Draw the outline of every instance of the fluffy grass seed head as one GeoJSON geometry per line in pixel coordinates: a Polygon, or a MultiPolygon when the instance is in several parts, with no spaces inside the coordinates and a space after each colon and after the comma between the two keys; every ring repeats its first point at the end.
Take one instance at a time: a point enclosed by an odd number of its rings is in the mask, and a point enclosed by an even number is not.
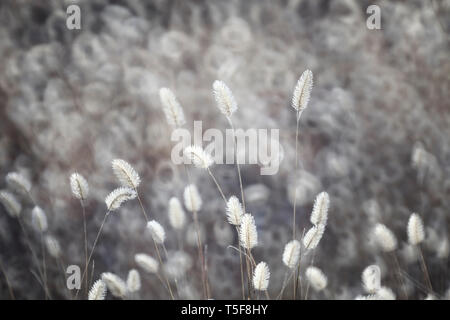
{"type": "Polygon", "coordinates": [[[172,197],[169,201],[169,206],[168,215],[170,224],[173,228],[177,230],[181,230],[185,225],[186,221],[186,218],[185,213],[180,202],[178,198],[174,197],[172,197]]]}
{"type": "Polygon", "coordinates": [[[297,117],[299,118],[302,112],[306,109],[308,105],[313,84],[313,73],[309,70],[305,70],[302,74],[297,83],[295,87],[292,99],[292,107],[297,111],[298,115],[297,117]]]}
{"type": "Polygon", "coordinates": [[[327,192],[321,192],[316,198],[310,218],[311,223],[315,225],[321,224],[325,226],[327,222],[329,205],[329,196],[327,192]]]}
{"type": "Polygon", "coordinates": [[[414,213],[410,216],[407,227],[408,242],[412,245],[417,245],[421,243],[424,239],[425,237],[424,226],[422,220],[418,214],[414,213]]]}
{"type": "Polygon", "coordinates": [[[40,232],[46,232],[48,229],[48,225],[47,218],[45,213],[39,206],[35,206],[32,211],[32,224],[35,229],[40,232]]]}
{"type": "Polygon", "coordinates": [[[232,92],[224,82],[217,80],[213,84],[213,92],[217,105],[219,109],[226,117],[230,118],[233,113],[237,110],[237,104],[232,92]]]}
{"type": "Polygon", "coordinates": [[[376,265],[371,265],[367,267],[363,270],[362,276],[362,280],[363,286],[366,292],[370,294],[373,294],[377,292],[380,288],[381,275],[381,271],[379,267],[376,265]]]}
{"type": "Polygon", "coordinates": [[[21,212],[22,208],[21,204],[18,202],[14,195],[7,191],[3,190],[1,191],[0,192],[0,201],[3,205],[5,208],[7,212],[11,217],[15,218],[19,217],[21,212]]]}
{"type": "Polygon", "coordinates": [[[325,225],[320,224],[316,226],[312,226],[305,235],[303,239],[303,243],[304,247],[308,250],[315,249],[318,245],[323,235],[325,229],[325,225]]]}
{"type": "Polygon", "coordinates": [[[114,159],[112,162],[112,168],[115,175],[119,181],[123,185],[121,186],[127,187],[133,189],[137,189],[141,181],[139,175],[129,163],[124,160],[120,159],[114,159]]]}
{"type": "Polygon", "coordinates": [[[166,236],[165,231],[161,224],[154,220],[147,222],[147,227],[149,230],[154,241],[159,244],[163,244],[166,236]]]}
{"type": "Polygon", "coordinates": [[[289,242],[285,245],[285,246],[282,257],[282,260],[285,265],[291,269],[295,268],[299,262],[301,245],[299,241],[297,240],[293,240],[289,242]]]}
{"type": "Polygon", "coordinates": [[[230,224],[238,226],[241,224],[241,221],[244,214],[243,208],[239,200],[236,196],[232,195],[229,199],[227,203],[226,209],[227,219],[230,224]]]}
{"type": "Polygon", "coordinates": [[[248,214],[243,215],[241,222],[240,229],[239,237],[241,245],[246,249],[250,250],[257,245],[258,241],[257,230],[255,221],[253,216],[252,215],[247,213],[248,214]]]}
{"type": "Polygon", "coordinates": [[[313,266],[309,266],[311,267],[308,267],[305,273],[307,279],[313,289],[317,291],[320,291],[326,288],[327,284],[327,278],[323,272],[318,268],[313,266]]]}
{"type": "Polygon", "coordinates": [[[85,178],[81,175],[77,173],[73,173],[70,177],[70,182],[71,190],[74,196],[78,199],[82,200],[86,200],[89,192],[89,186],[85,178]]]}
{"type": "Polygon", "coordinates": [[[183,110],[175,95],[170,89],[166,88],[161,88],[159,91],[160,100],[163,106],[163,111],[169,125],[175,128],[183,126],[186,123],[183,110]]]}
{"type": "Polygon", "coordinates": [[[106,284],[103,280],[99,279],[92,285],[88,295],[88,300],[104,300],[106,295],[107,288],[106,284]]]}
{"type": "Polygon", "coordinates": [[[377,300],[396,300],[396,296],[392,289],[382,286],[375,294],[377,300]]]}
{"type": "Polygon", "coordinates": [[[199,193],[197,188],[194,184],[190,184],[185,188],[184,193],[184,204],[188,211],[193,212],[198,212],[201,210],[202,204],[202,200],[199,193]]]}
{"type": "Polygon", "coordinates": [[[125,282],[118,276],[115,274],[108,272],[106,272],[101,274],[101,278],[113,296],[120,298],[124,298],[126,296],[127,292],[127,286],[125,282]]]}
{"type": "Polygon", "coordinates": [[[136,292],[140,290],[141,286],[141,279],[139,273],[136,269],[133,269],[129,271],[127,279],[127,288],[128,292],[136,292]]]}
{"type": "Polygon", "coordinates": [[[253,275],[253,286],[256,290],[263,291],[267,290],[269,284],[270,274],[269,268],[265,262],[261,262],[255,267],[253,275]]]}
{"type": "Polygon", "coordinates": [[[6,175],[6,181],[9,187],[18,192],[24,195],[29,195],[29,194],[31,190],[31,183],[24,177],[20,174],[16,172],[11,172],[6,175]]]}
{"type": "Polygon", "coordinates": [[[206,169],[214,163],[214,161],[210,154],[206,153],[201,147],[194,145],[193,145],[186,147],[184,150],[184,157],[188,160],[190,161],[198,168],[206,169]]]}
{"type": "Polygon", "coordinates": [[[59,243],[54,237],[50,235],[46,235],[45,240],[46,247],[51,257],[52,256],[54,258],[59,258],[61,255],[61,248],[59,243]]]}
{"type": "Polygon", "coordinates": [[[113,211],[118,209],[121,206],[123,202],[134,199],[137,195],[135,191],[132,189],[125,187],[119,187],[111,192],[106,198],[105,201],[107,207],[109,211],[113,211]]]}
{"type": "Polygon", "coordinates": [[[385,226],[385,225],[378,223],[375,227],[373,232],[377,245],[385,252],[389,252],[394,251],[397,247],[397,240],[395,236],[392,231],[385,226]]]}
{"type": "Polygon", "coordinates": [[[141,268],[148,273],[155,274],[157,273],[159,268],[159,264],[157,260],[150,256],[146,254],[142,253],[137,253],[134,257],[136,264],[141,268]]]}

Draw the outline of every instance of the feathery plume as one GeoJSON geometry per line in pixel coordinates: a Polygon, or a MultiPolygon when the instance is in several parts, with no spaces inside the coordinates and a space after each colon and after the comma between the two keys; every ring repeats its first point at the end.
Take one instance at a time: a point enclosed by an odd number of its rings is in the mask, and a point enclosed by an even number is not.
{"type": "Polygon", "coordinates": [[[22,208],[21,204],[18,202],[14,195],[7,191],[3,190],[1,191],[0,192],[0,201],[6,209],[9,215],[14,218],[19,217],[21,212],[22,208]]]}
{"type": "Polygon", "coordinates": [[[31,189],[31,183],[24,177],[20,174],[16,172],[11,172],[6,175],[6,181],[9,187],[18,192],[24,195],[28,195],[30,193],[31,189]]]}
{"type": "Polygon", "coordinates": [[[138,266],[148,273],[157,273],[159,268],[159,264],[157,260],[152,257],[148,255],[143,253],[139,253],[134,256],[135,261],[138,266]]]}
{"type": "Polygon", "coordinates": [[[197,187],[193,184],[191,184],[186,187],[184,191],[184,204],[188,211],[193,212],[197,212],[201,210],[202,202],[202,200],[198,191],[197,187]]]}
{"type": "Polygon", "coordinates": [[[106,295],[106,291],[107,289],[106,285],[104,281],[100,279],[98,279],[92,286],[89,292],[88,296],[88,300],[104,300],[106,295]]]}
{"type": "Polygon", "coordinates": [[[141,286],[141,279],[139,274],[137,270],[135,269],[133,269],[129,271],[127,279],[127,288],[128,292],[136,292],[140,290],[141,286]]]}
{"type": "Polygon", "coordinates": [[[127,292],[127,288],[126,284],[120,277],[115,274],[108,272],[106,272],[101,274],[101,278],[113,296],[120,298],[124,298],[125,297],[127,292]]]}
{"type": "Polygon", "coordinates": [[[129,188],[123,187],[119,187],[111,192],[106,198],[105,201],[108,210],[112,211],[116,210],[121,206],[123,202],[134,199],[137,195],[135,191],[129,188]]]}
{"type": "Polygon", "coordinates": [[[321,224],[325,226],[326,226],[328,216],[329,202],[329,196],[327,192],[321,192],[316,198],[310,218],[311,223],[315,225],[321,224]]]}
{"type": "Polygon", "coordinates": [[[394,292],[389,288],[385,287],[381,287],[376,293],[375,295],[378,300],[396,300],[396,296],[394,292]]]}
{"type": "Polygon", "coordinates": [[[373,294],[377,292],[380,288],[381,273],[380,268],[376,265],[371,265],[367,267],[363,270],[362,276],[362,280],[364,288],[368,293],[373,294]]]}
{"type": "Polygon", "coordinates": [[[257,232],[255,221],[253,216],[252,215],[247,213],[248,214],[243,215],[241,222],[239,238],[240,238],[241,245],[245,248],[249,250],[256,246],[258,241],[257,232]]]}
{"type": "Polygon", "coordinates": [[[52,257],[55,258],[59,258],[61,254],[61,248],[59,243],[53,236],[49,235],[48,234],[45,238],[45,241],[47,250],[52,257]]]}
{"type": "Polygon", "coordinates": [[[289,242],[288,242],[285,246],[282,257],[282,260],[285,265],[291,269],[295,268],[299,262],[301,245],[299,241],[297,240],[293,240],[289,242]]]}
{"type": "Polygon", "coordinates": [[[239,200],[236,196],[231,196],[228,201],[227,204],[226,211],[227,215],[227,219],[230,224],[238,226],[241,224],[242,217],[244,214],[242,206],[239,200]]]}
{"type": "Polygon", "coordinates": [[[70,182],[71,190],[73,194],[77,199],[84,200],[86,199],[89,192],[89,186],[85,178],[81,175],[77,173],[73,173],[70,177],[70,182]]]}
{"type": "Polygon", "coordinates": [[[320,291],[326,288],[327,284],[327,278],[323,272],[318,268],[313,266],[309,266],[311,267],[308,267],[305,273],[307,279],[310,284],[314,290],[319,291],[320,291]]]}
{"type": "Polygon", "coordinates": [[[267,290],[269,284],[270,274],[269,268],[265,262],[261,262],[255,267],[253,275],[253,285],[256,290],[263,291],[267,290]]]}
{"type": "Polygon", "coordinates": [[[141,181],[139,175],[129,163],[121,159],[114,159],[112,162],[112,168],[115,175],[119,181],[124,187],[128,187],[132,189],[137,189],[141,181]]]}
{"type": "Polygon", "coordinates": [[[233,113],[237,110],[237,104],[231,90],[227,86],[224,82],[217,80],[213,82],[213,92],[217,105],[220,110],[226,117],[230,118],[233,113]]]}
{"type": "Polygon", "coordinates": [[[306,249],[309,250],[316,248],[320,241],[323,235],[325,228],[326,227],[320,224],[319,225],[311,227],[305,235],[303,239],[303,244],[306,249]]]}
{"type": "Polygon", "coordinates": [[[187,146],[184,150],[184,155],[186,159],[191,161],[196,167],[206,169],[214,163],[214,162],[211,156],[200,147],[195,145],[187,146]]]}
{"type": "Polygon", "coordinates": [[[32,211],[32,223],[35,229],[40,232],[46,232],[48,228],[47,218],[45,213],[39,206],[35,206],[32,211]]]}
{"type": "Polygon", "coordinates": [[[159,90],[160,100],[163,106],[163,111],[167,120],[168,124],[174,128],[183,126],[186,123],[183,110],[175,95],[170,89],[166,88],[162,88],[159,90]]]}
{"type": "Polygon", "coordinates": [[[296,110],[298,114],[297,118],[300,118],[301,113],[306,109],[308,105],[313,84],[313,73],[309,70],[305,70],[302,74],[297,83],[295,87],[292,99],[292,107],[296,110]]]}
{"type": "Polygon", "coordinates": [[[152,237],[156,243],[160,244],[164,243],[165,239],[165,231],[163,227],[157,221],[153,220],[147,223],[147,228],[148,228],[150,232],[152,237]]]}
{"type": "Polygon", "coordinates": [[[408,222],[407,229],[408,240],[411,245],[417,245],[421,243],[424,239],[425,237],[424,228],[422,220],[418,214],[417,213],[413,213],[410,217],[408,222]]]}
{"type": "Polygon", "coordinates": [[[180,202],[177,197],[172,197],[169,201],[169,208],[168,213],[169,221],[172,227],[177,230],[181,230],[184,226],[186,222],[185,212],[184,211],[180,202]]]}
{"type": "Polygon", "coordinates": [[[390,252],[396,249],[397,247],[397,240],[395,236],[390,229],[388,229],[385,225],[378,223],[375,227],[373,232],[376,242],[381,249],[385,252],[390,252]]]}

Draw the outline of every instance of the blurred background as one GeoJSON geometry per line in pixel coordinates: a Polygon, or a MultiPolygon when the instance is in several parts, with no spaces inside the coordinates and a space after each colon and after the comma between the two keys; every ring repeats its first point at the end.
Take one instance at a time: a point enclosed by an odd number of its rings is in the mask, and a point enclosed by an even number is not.
{"type": "MultiPolygon", "coordinates": [[[[419,212],[426,227],[426,240],[422,247],[436,296],[449,297],[450,159],[450,56],[449,52],[450,1],[264,0],[237,1],[175,0],[137,1],[117,0],[43,1],[3,0],[0,4],[0,189],[6,189],[5,174],[16,171],[32,182],[31,195],[48,216],[49,232],[59,242],[62,252],[60,261],[47,256],[48,287],[53,299],[70,299],[61,268],[73,264],[83,265],[84,258],[82,213],[80,203],[71,194],[69,177],[75,170],[87,178],[91,190],[86,205],[89,246],[91,246],[106,209],[103,198],[118,185],[111,168],[111,159],[126,159],[141,176],[140,194],[148,213],[166,228],[169,256],[181,257],[186,267],[179,279],[179,298],[203,298],[191,215],[183,232],[174,232],[166,218],[170,197],[181,198],[187,182],[183,167],[171,163],[171,129],[166,123],[158,93],[161,87],[171,87],[183,107],[187,119],[186,128],[192,129],[194,120],[203,120],[203,128],[227,129],[228,123],[217,108],[211,91],[214,79],[226,81],[239,105],[233,124],[239,128],[278,128],[285,157],[276,176],[261,176],[258,165],[241,166],[248,211],[255,215],[260,243],[253,251],[256,261],[267,261],[272,274],[268,292],[275,297],[281,289],[286,269],[281,260],[284,245],[291,240],[293,197],[297,189],[297,229],[310,228],[309,217],[316,194],[326,190],[330,195],[329,223],[313,262],[329,277],[326,291],[309,293],[312,299],[352,299],[363,292],[360,273],[370,264],[380,265],[383,283],[399,294],[392,261],[375,248],[369,232],[377,222],[384,222],[395,234],[399,242],[398,261],[410,280],[405,280],[409,298],[422,299],[428,295],[415,251],[407,244],[406,225],[411,212],[419,212]],[[295,141],[296,119],[290,102],[297,79],[306,68],[314,72],[314,85],[308,109],[302,114],[299,139],[301,168],[295,171],[295,141]],[[81,8],[81,30],[68,30],[66,8],[73,3],[81,8]],[[374,3],[381,8],[381,30],[368,30],[366,8],[374,3]],[[422,152],[421,161],[412,161],[414,150],[422,152]]],[[[207,252],[210,287],[213,299],[240,299],[239,254],[227,246],[238,244],[234,230],[226,222],[224,205],[208,174],[195,168],[191,173],[205,205],[198,215],[207,252]]],[[[97,279],[102,272],[112,272],[125,279],[130,269],[137,268],[133,255],[140,252],[156,256],[137,202],[133,200],[109,217],[93,258],[96,265],[92,278],[97,279]]],[[[45,293],[34,275],[37,269],[18,222],[0,205],[0,299],[10,299],[5,274],[17,299],[43,299],[45,293]]],[[[158,278],[139,269],[143,285],[136,299],[169,299],[158,278]]],[[[227,197],[240,192],[234,165],[217,165],[212,168],[227,197]]],[[[19,196],[24,224],[38,257],[42,255],[39,236],[31,227],[31,202],[19,196]]],[[[291,288],[287,288],[285,298],[292,297],[291,288]]]]}

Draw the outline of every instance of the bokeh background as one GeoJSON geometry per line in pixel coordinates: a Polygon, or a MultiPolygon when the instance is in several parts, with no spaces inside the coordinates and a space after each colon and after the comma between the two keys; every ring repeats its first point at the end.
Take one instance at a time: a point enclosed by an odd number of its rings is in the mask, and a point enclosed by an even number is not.
{"type": "MultiPolygon", "coordinates": [[[[86,208],[89,240],[91,245],[105,211],[104,197],[118,185],[110,166],[112,158],[123,158],[132,164],[142,177],[140,191],[149,214],[166,228],[169,255],[183,247],[183,260],[188,267],[180,283],[180,298],[202,298],[202,292],[191,216],[185,231],[176,233],[170,227],[167,216],[168,201],[173,195],[180,198],[187,183],[183,167],[173,165],[170,159],[172,144],[158,93],[160,87],[169,87],[175,92],[186,114],[188,128],[192,128],[194,120],[203,120],[203,128],[227,128],[228,124],[215,105],[211,85],[216,78],[227,82],[240,106],[233,121],[237,128],[278,128],[285,156],[277,175],[260,177],[258,165],[241,166],[248,210],[256,217],[260,243],[254,251],[255,259],[267,261],[272,274],[269,291],[274,297],[280,290],[286,270],[281,260],[282,250],[291,237],[293,196],[297,188],[298,231],[309,227],[309,216],[315,196],[325,189],[331,197],[329,224],[316,254],[315,263],[329,277],[327,291],[309,294],[312,299],[352,299],[363,292],[360,274],[368,264],[379,264],[383,273],[382,283],[399,293],[392,262],[375,248],[369,232],[375,223],[383,221],[398,237],[400,266],[414,281],[406,281],[410,298],[423,299],[427,294],[416,254],[407,244],[406,226],[410,212],[419,212],[425,221],[427,237],[423,249],[436,294],[444,298],[450,285],[448,251],[450,212],[450,58],[449,51],[450,1],[265,0],[241,1],[137,1],[115,0],[45,1],[1,0],[0,5],[0,189],[6,189],[5,174],[17,170],[32,182],[32,195],[48,216],[50,233],[60,242],[64,265],[84,263],[81,207],[70,192],[69,175],[76,170],[87,178],[91,189],[86,208]],[[302,115],[300,130],[301,170],[295,170],[295,114],[289,103],[296,80],[306,68],[313,71],[315,79],[309,108],[302,115]],[[77,3],[81,9],[81,30],[66,29],[66,7],[77,3]],[[381,30],[368,30],[366,8],[373,3],[381,7],[381,30]],[[416,147],[425,149],[426,161],[414,166],[411,160],[416,147]]],[[[240,298],[239,254],[227,247],[238,243],[233,229],[226,224],[223,202],[206,172],[196,169],[191,172],[205,204],[199,217],[207,250],[210,285],[213,299],[240,298]]],[[[106,270],[125,278],[130,268],[135,268],[134,253],[155,254],[137,202],[127,203],[107,221],[95,255],[94,281],[106,270]]],[[[43,299],[43,290],[30,271],[37,270],[18,224],[0,205],[0,261],[17,299],[43,299]]],[[[49,287],[53,299],[70,299],[58,263],[47,256],[49,287]]],[[[213,169],[227,196],[240,193],[238,179],[233,165],[217,165],[213,169]]],[[[157,278],[141,272],[143,285],[138,297],[145,299],[169,299],[157,278]]],[[[31,204],[21,197],[22,213],[36,252],[41,255],[39,238],[30,225],[31,204]]],[[[0,298],[10,299],[4,275],[0,276],[0,298]]],[[[291,297],[290,287],[284,298],[291,297]]]]}

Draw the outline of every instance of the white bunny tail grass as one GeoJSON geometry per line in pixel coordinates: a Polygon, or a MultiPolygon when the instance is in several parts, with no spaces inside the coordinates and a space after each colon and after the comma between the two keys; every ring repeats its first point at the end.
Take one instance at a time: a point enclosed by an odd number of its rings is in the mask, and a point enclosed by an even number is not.
{"type": "Polygon", "coordinates": [[[224,82],[217,80],[213,82],[213,92],[217,105],[219,109],[226,117],[230,118],[233,113],[237,110],[237,104],[231,90],[228,87],[224,82]]]}
{"type": "Polygon", "coordinates": [[[253,275],[253,286],[255,290],[263,291],[267,290],[269,284],[270,274],[269,268],[265,262],[261,262],[255,267],[253,275]]]}
{"type": "Polygon", "coordinates": [[[308,267],[305,273],[307,279],[312,288],[317,291],[320,291],[326,288],[327,284],[327,278],[323,272],[318,268],[313,266],[309,266],[311,267],[308,267]]]}
{"type": "Polygon", "coordinates": [[[309,70],[305,70],[297,82],[294,91],[292,99],[292,106],[297,112],[299,118],[302,112],[306,109],[308,105],[313,84],[313,73],[309,70]]]}
{"type": "Polygon", "coordinates": [[[169,201],[169,206],[168,215],[170,224],[173,228],[177,230],[181,230],[185,225],[186,221],[186,218],[185,213],[180,202],[178,198],[174,197],[172,197],[169,201]]]}
{"type": "Polygon", "coordinates": [[[315,225],[317,225],[321,224],[325,226],[326,226],[328,217],[329,201],[329,196],[327,192],[321,192],[316,198],[310,218],[311,223],[315,225]]]}
{"type": "Polygon", "coordinates": [[[397,240],[393,232],[384,225],[379,223],[375,227],[373,231],[373,234],[375,238],[375,240],[378,246],[385,252],[389,252],[394,251],[397,247],[397,240]]]}
{"type": "Polygon", "coordinates": [[[186,123],[183,110],[175,95],[170,89],[166,88],[161,88],[159,91],[160,100],[163,106],[163,111],[169,125],[175,128],[183,126],[186,123]]]}
{"type": "Polygon", "coordinates": [[[377,300],[396,300],[396,296],[395,294],[390,288],[382,286],[375,294],[377,300]]]}
{"type": "Polygon", "coordinates": [[[233,225],[239,226],[241,223],[244,212],[241,204],[239,200],[236,196],[231,196],[227,202],[226,210],[227,218],[228,222],[233,225]]]}
{"type": "Polygon", "coordinates": [[[299,261],[300,255],[301,243],[297,240],[293,240],[289,242],[285,245],[285,246],[282,257],[282,260],[285,265],[291,269],[294,269],[297,265],[299,261]]]}
{"type": "Polygon", "coordinates": [[[379,267],[376,265],[371,265],[367,267],[363,270],[362,276],[362,280],[363,286],[366,292],[370,294],[373,294],[377,292],[380,288],[381,275],[381,271],[379,267]]]}
{"type": "Polygon", "coordinates": [[[240,242],[242,246],[243,247],[249,250],[250,250],[257,245],[258,241],[257,230],[254,218],[252,215],[247,213],[247,214],[243,215],[240,228],[240,232],[239,236],[240,242]]]}
{"type": "Polygon", "coordinates": [[[139,291],[141,287],[141,279],[139,273],[136,269],[133,269],[129,271],[126,284],[127,284],[127,291],[133,293],[139,291]]]}
{"type": "Polygon", "coordinates": [[[11,172],[6,175],[6,181],[9,187],[18,192],[24,195],[28,195],[30,193],[31,189],[31,183],[24,177],[20,174],[16,172],[11,172]]]}
{"type": "Polygon", "coordinates": [[[48,225],[47,218],[45,213],[39,206],[35,206],[32,211],[32,224],[35,229],[40,232],[46,232],[48,229],[48,225]]]}
{"type": "Polygon", "coordinates": [[[52,257],[57,259],[58,258],[61,256],[61,248],[59,242],[53,236],[49,235],[48,234],[45,238],[45,242],[47,250],[52,257]]]}
{"type": "Polygon", "coordinates": [[[101,278],[106,285],[108,289],[111,293],[114,296],[118,298],[123,298],[126,296],[127,292],[127,287],[125,282],[118,276],[114,274],[109,272],[106,272],[101,274],[101,278]]]}
{"type": "Polygon", "coordinates": [[[82,200],[86,200],[89,192],[89,186],[87,180],[81,175],[77,173],[73,173],[70,177],[70,182],[71,190],[74,196],[78,199],[82,200]]]}
{"type": "Polygon", "coordinates": [[[201,210],[202,204],[202,200],[199,193],[197,188],[194,184],[190,184],[185,188],[184,193],[184,204],[188,211],[193,212],[197,212],[201,210]]]}
{"type": "Polygon", "coordinates": [[[7,191],[3,190],[1,191],[0,192],[0,202],[2,203],[6,210],[9,215],[14,218],[19,217],[21,212],[22,208],[21,204],[18,202],[14,195],[7,191]]]}
{"type": "Polygon", "coordinates": [[[104,300],[106,295],[107,288],[106,284],[103,280],[99,279],[92,285],[88,295],[88,300],[104,300]]]}
{"type": "Polygon", "coordinates": [[[200,147],[195,145],[187,146],[184,150],[184,157],[188,160],[192,162],[195,166],[199,168],[206,169],[214,163],[214,161],[212,157],[200,147]]]}
{"type": "Polygon", "coordinates": [[[134,199],[137,195],[135,191],[129,188],[125,187],[121,187],[114,190],[106,197],[105,202],[107,207],[109,211],[113,211],[119,209],[123,202],[134,199]]]}
{"type": "Polygon", "coordinates": [[[135,261],[138,266],[148,273],[152,274],[156,274],[157,273],[159,268],[159,264],[157,260],[152,257],[148,255],[143,253],[139,253],[134,256],[135,261]]]}
{"type": "Polygon", "coordinates": [[[154,241],[159,244],[163,244],[166,236],[165,231],[161,224],[154,220],[147,222],[147,227],[149,230],[154,241]]]}
{"type": "Polygon", "coordinates": [[[412,245],[417,245],[421,243],[424,239],[425,237],[424,226],[422,220],[418,214],[414,213],[410,216],[407,227],[408,242],[412,245]]]}
{"type": "Polygon", "coordinates": [[[119,181],[124,187],[128,187],[132,189],[137,189],[141,181],[139,175],[129,163],[121,159],[114,159],[112,162],[112,168],[115,175],[119,181]]]}
{"type": "Polygon", "coordinates": [[[311,227],[305,235],[303,239],[303,244],[306,249],[309,250],[315,249],[318,245],[323,235],[325,229],[324,225],[319,224],[319,225],[311,227]]]}

